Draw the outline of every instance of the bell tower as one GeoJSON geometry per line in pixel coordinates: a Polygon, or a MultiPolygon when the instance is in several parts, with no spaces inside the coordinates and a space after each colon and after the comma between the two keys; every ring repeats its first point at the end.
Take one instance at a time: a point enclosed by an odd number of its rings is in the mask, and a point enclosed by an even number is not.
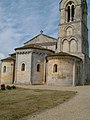
{"type": "Polygon", "coordinates": [[[70,54],[74,54],[78,56],[81,54],[85,54],[85,55],[89,56],[89,52],[88,37],[87,19],[87,1],[85,0],[61,0],[60,3],[60,21],[58,29],[58,34],[59,38],[58,43],[58,52],[63,51],[61,52],[66,52],[70,54]]]}

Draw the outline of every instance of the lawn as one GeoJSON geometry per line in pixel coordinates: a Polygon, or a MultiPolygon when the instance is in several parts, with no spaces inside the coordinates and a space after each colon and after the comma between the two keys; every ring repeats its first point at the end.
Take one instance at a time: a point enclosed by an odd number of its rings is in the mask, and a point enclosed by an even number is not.
{"type": "Polygon", "coordinates": [[[64,102],[73,97],[76,93],[75,92],[71,92],[65,91],[67,92],[59,91],[43,90],[38,90],[22,89],[18,88],[14,90],[10,90],[0,91],[0,120],[16,120],[21,119],[26,116],[31,115],[36,112],[39,112],[45,109],[47,109],[55,106],[64,102]]]}

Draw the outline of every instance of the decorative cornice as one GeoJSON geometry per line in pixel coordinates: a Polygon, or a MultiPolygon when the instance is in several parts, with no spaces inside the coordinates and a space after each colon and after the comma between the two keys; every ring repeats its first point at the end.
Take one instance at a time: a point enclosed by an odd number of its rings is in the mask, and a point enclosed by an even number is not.
{"type": "Polygon", "coordinates": [[[30,54],[32,52],[30,51],[21,51],[23,52],[19,51],[21,52],[17,52],[17,54],[30,54]]]}
{"type": "Polygon", "coordinates": [[[77,60],[78,62],[83,61],[77,57],[67,56],[50,56],[52,57],[47,57],[47,60],[52,60],[56,59],[60,60],[60,59],[64,60],[75,61],[77,60]]]}
{"type": "Polygon", "coordinates": [[[47,56],[47,59],[53,59],[51,58],[56,59],[58,58],[59,59],[63,58],[66,59],[64,58],[69,59],[75,59],[73,60],[77,59],[81,61],[82,61],[82,59],[74,55],[69,54],[64,52],[60,52],[52,55],[47,56]]]}

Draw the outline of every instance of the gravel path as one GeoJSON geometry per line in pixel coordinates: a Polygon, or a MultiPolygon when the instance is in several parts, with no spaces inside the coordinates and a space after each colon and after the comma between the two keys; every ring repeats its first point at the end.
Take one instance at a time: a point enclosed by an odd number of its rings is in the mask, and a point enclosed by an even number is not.
{"type": "MultiPolygon", "coordinates": [[[[78,93],[75,97],[70,100],[69,101],[59,105],[60,106],[55,107],[51,109],[46,110],[38,114],[31,116],[31,117],[29,116],[22,120],[90,120],[90,86],[86,86],[74,87],[68,87],[52,86],[27,86],[27,88],[36,89],[49,89],[58,90],[62,90],[77,91],[78,93]]],[[[26,86],[21,86],[24,87],[26,86]]]]}

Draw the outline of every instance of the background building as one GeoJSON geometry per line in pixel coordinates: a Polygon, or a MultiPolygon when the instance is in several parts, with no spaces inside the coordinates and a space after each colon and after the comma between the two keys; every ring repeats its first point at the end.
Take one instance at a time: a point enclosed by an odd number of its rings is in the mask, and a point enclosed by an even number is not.
{"type": "Polygon", "coordinates": [[[1,83],[12,84],[12,83],[19,84],[40,84],[61,85],[73,85],[73,86],[77,85],[86,84],[90,82],[90,65],[89,50],[88,37],[87,16],[87,1],[85,0],[61,0],[60,3],[60,22],[58,28],[58,37],[57,39],[43,34],[42,30],[41,33],[25,43],[24,44],[24,45],[20,47],[15,49],[15,53],[10,55],[11,56],[7,58],[2,60],[1,71],[1,83]]]}

